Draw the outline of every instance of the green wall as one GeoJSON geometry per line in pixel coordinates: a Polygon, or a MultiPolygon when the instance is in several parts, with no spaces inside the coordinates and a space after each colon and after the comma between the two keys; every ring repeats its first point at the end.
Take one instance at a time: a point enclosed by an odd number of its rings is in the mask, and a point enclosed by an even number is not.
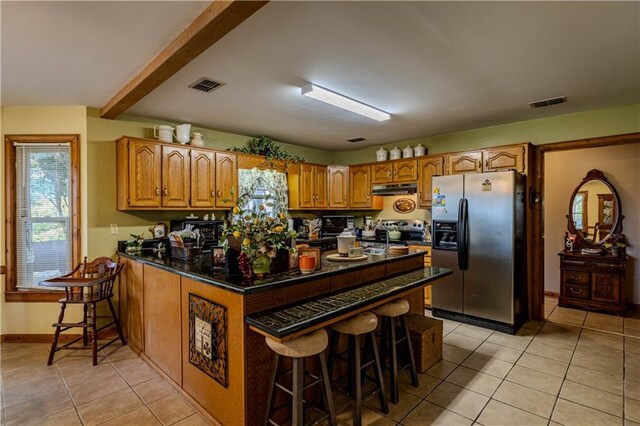
{"type": "MultiPolygon", "coordinates": [[[[402,148],[408,145],[415,146],[420,143],[427,148],[430,154],[473,149],[524,142],[530,142],[536,145],[541,144],[628,133],[640,132],[640,104],[633,104],[624,106],[593,110],[582,112],[476,129],[427,137],[381,145],[387,149],[391,149],[395,146],[402,148]]],[[[375,146],[357,150],[335,152],[336,163],[344,165],[375,161],[375,151],[381,146],[375,146]]]]}

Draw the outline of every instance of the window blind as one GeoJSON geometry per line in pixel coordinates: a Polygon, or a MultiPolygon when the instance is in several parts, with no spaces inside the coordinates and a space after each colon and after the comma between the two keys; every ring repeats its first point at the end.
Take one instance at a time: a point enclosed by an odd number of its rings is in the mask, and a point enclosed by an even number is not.
{"type": "Polygon", "coordinates": [[[16,287],[24,289],[37,288],[40,281],[69,272],[72,268],[72,246],[71,207],[70,203],[71,187],[70,151],[68,144],[15,143],[16,155],[16,266],[16,287]]]}

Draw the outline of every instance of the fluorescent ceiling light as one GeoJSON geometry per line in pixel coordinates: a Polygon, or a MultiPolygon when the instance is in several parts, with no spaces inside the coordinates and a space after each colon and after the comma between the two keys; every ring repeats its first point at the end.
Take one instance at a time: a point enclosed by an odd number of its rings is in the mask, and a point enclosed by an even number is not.
{"type": "Polygon", "coordinates": [[[309,83],[301,88],[301,93],[304,95],[338,107],[367,117],[379,121],[385,121],[390,119],[390,114],[349,98],[337,93],[311,83],[309,83]]]}

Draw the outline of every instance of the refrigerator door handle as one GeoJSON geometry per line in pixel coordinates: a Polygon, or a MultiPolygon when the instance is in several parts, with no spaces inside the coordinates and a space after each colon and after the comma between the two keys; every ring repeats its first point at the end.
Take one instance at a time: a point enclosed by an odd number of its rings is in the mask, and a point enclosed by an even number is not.
{"type": "Polygon", "coordinates": [[[460,269],[464,271],[468,269],[469,250],[468,249],[468,200],[463,198],[459,203],[458,235],[458,265],[460,269]]]}

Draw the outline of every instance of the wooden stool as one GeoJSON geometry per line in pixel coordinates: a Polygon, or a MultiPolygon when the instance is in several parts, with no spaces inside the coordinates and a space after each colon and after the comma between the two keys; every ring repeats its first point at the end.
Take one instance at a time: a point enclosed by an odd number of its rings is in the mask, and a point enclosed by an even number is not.
{"type": "MultiPolygon", "coordinates": [[[[348,391],[355,401],[353,415],[353,426],[359,426],[362,422],[362,400],[377,391],[381,410],[385,414],[389,412],[384,387],[381,365],[375,336],[375,332],[378,322],[377,317],[370,312],[365,312],[332,325],[333,330],[329,355],[329,377],[332,377],[334,363],[336,358],[348,362],[349,367],[348,380],[348,391]],[[340,334],[347,334],[348,340],[347,358],[335,353],[340,334]],[[365,348],[370,347],[374,358],[363,363],[361,356],[361,337],[364,333],[365,337],[365,348]],[[366,378],[372,381],[378,385],[364,396],[362,393],[362,387],[366,378]],[[366,375],[366,369],[372,365],[374,369],[375,378],[366,375]]],[[[365,354],[370,352],[365,350],[365,354]]]]}
{"type": "Polygon", "coordinates": [[[323,353],[327,346],[328,337],[324,328],[314,332],[286,342],[281,343],[266,337],[266,343],[275,353],[274,366],[268,396],[268,406],[264,425],[272,424],[277,425],[271,418],[272,414],[287,406],[287,404],[273,408],[276,395],[275,389],[279,389],[292,396],[292,414],[291,425],[296,426],[303,426],[304,416],[304,402],[324,415],[323,419],[328,419],[331,425],[336,425],[336,420],[327,367],[323,353]],[[319,384],[322,386],[322,394],[325,411],[321,410],[304,400],[304,390],[319,384]],[[305,357],[318,356],[322,372],[321,378],[305,371],[304,364],[305,357]],[[289,389],[277,382],[280,376],[292,373],[293,389],[289,389]],[[280,373],[281,361],[281,356],[292,358],[293,369],[280,373]],[[305,385],[305,374],[311,377],[313,381],[305,385]]]}
{"type": "Polygon", "coordinates": [[[119,339],[123,346],[127,344],[111,300],[113,296],[113,285],[124,264],[113,262],[109,257],[100,257],[87,264],[86,256],[84,261],[68,274],[51,280],[51,285],[65,288],[65,297],[59,300],[61,307],[58,322],[52,325],[56,328],[47,364],[51,366],[56,352],[63,349],[70,350],[89,349],[88,334],[87,330],[91,329],[91,345],[93,365],[97,365],[97,352],[119,339]],[[83,304],[83,321],[75,323],[64,323],[66,304],[83,304]],[[75,327],[82,328],[83,335],[59,347],[58,342],[61,332],[75,327]],[[114,324],[115,326],[118,336],[99,347],[97,346],[98,332],[114,324]],[[107,316],[98,316],[96,305],[102,301],[107,301],[111,315],[107,316]],[[110,318],[112,321],[97,329],[97,318],[110,318]],[[75,343],[82,339],[82,346],[71,346],[75,343]]]}
{"type": "Polygon", "coordinates": [[[409,302],[405,299],[400,298],[371,310],[382,318],[382,362],[385,368],[387,367],[386,359],[390,354],[390,363],[389,367],[391,372],[390,382],[391,396],[391,401],[395,404],[399,403],[398,380],[398,373],[405,369],[410,368],[411,377],[413,386],[418,387],[419,385],[417,371],[410,335],[405,316],[409,311],[410,307],[409,302]],[[410,362],[406,365],[400,368],[398,366],[397,345],[406,341],[410,362]],[[401,339],[397,339],[396,332],[396,319],[399,319],[404,335],[401,339]]]}

